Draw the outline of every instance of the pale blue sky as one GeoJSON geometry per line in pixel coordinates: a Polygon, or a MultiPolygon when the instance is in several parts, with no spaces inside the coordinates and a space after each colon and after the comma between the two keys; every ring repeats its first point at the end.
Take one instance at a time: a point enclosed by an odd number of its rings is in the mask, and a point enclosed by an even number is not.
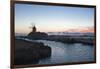
{"type": "Polygon", "coordinates": [[[94,8],[86,8],[72,7],[52,6],[38,5],[22,4],[16,4],[15,7],[15,32],[18,33],[27,33],[31,31],[32,30],[29,28],[33,22],[36,26],[38,31],[45,32],[55,32],[62,31],[62,32],[67,30],[68,29],[80,28],[84,27],[82,28],[87,27],[93,27],[94,25],[94,8]]]}

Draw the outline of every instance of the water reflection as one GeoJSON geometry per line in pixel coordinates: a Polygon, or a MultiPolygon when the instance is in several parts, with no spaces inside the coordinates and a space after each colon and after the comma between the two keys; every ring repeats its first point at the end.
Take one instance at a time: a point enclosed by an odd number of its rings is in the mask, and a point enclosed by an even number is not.
{"type": "Polygon", "coordinates": [[[42,42],[46,45],[50,46],[52,49],[52,53],[51,57],[44,59],[40,60],[39,64],[51,64],[62,63],[75,62],[90,61],[94,61],[94,50],[93,46],[80,44],[79,43],[73,44],[66,44],[59,42],[52,41],[42,40],[35,40],[38,42],[42,42]]]}

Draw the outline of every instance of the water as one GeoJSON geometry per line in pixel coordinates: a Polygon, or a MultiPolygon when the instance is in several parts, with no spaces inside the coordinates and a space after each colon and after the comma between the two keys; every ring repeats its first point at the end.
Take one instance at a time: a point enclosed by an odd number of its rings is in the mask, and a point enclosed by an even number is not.
{"type": "Polygon", "coordinates": [[[52,50],[52,52],[51,57],[44,59],[40,60],[39,63],[40,64],[53,64],[62,63],[77,62],[92,61],[94,61],[94,46],[79,44],[81,43],[71,44],[66,44],[59,42],[52,41],[42,40],[36,40],[36,42],[41,42],[45,44],[46,45],[50,46],[52,50]]]}

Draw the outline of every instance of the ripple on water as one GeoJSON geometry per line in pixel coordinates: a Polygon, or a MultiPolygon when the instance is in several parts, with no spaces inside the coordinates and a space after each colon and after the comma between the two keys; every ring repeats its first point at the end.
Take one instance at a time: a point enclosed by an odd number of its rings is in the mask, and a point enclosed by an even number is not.
{"type": "Polygon", "coordinates": [[[65,63],[66,61],[66,63],[70,62],[74,62],[89,61],[95,61],[93,60],[94,58],[94,50],[93,46],[85,45],[79,43],[71,44],[67,44],[59,42],[52,41],[42,40],[36,40],[37,42],[41,42],[45,44],[46,45],[50,46],[52,50],[52,52],[51,57],[44,59],[40,60],[39,64],[52,64],[61,63],[65,63]]]}

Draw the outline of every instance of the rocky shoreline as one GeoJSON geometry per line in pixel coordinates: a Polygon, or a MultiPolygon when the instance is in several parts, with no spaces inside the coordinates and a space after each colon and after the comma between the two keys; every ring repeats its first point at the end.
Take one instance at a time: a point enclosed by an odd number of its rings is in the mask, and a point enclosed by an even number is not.
{"type": "Polygon", "coordinates": [[[51,48],[49,46],[45,46],[43,43],[31,42],[19,39],[15,39],[15,46],[14,53],[15,51],[14,58],[14,64],[17,65],[31,64],[35,64],[39,62],[40,59],[46,58],[51,56],[51,48]]]}

